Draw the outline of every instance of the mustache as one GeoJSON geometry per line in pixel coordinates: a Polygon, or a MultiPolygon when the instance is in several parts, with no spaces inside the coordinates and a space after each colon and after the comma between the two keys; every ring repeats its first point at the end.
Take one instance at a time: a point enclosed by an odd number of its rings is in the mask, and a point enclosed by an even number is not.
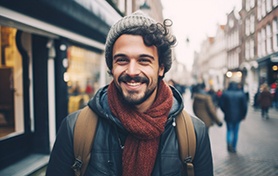
{"type": "Polygon", "coordinates": [[[119,82],[128,82],[132,81],[136,82],[149,83],[149,79],[147,77],[137,76],[132,76],[125,74],[126,75],[121,75],[118,79],[119,82]]]}

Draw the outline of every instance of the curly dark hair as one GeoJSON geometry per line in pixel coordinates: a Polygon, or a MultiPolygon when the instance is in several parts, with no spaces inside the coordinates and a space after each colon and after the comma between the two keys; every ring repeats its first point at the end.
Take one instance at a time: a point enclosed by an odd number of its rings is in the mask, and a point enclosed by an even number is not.
{"type": "MultiPolygon", "coordinates": [[[[156,46],[158,51],[159,61],[159,66],[163,65],[165,69],[164,72],[163,77],[166,72],[171,68],[172,62],[172,52],[171,48],[175,45],[177,41],[175,36],[170,33],[169,29],[172,25],[173,24],[171,20],[169,19],[164,19],[163,24],[161,23],[155,23],[150,25],[146,25],[136,26],[132,28],[128,28],[123,31],[122,34],[126,34],[139,35],[143,37],[144,43],[148,46],[156,46]]],[[[111,58],[111,61],[112,61],[112,49],[106,51],[106,58],[111,58]]],[[[112,75],[111,71],[112,67],[112,62],[110,62],[107,65],[109,69],[108,74],[112,75]]]]}

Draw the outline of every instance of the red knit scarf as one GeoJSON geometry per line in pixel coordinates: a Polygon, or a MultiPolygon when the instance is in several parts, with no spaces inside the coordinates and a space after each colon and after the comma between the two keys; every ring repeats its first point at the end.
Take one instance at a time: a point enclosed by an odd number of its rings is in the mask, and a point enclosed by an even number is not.
{"type": "Polygon", "coordinates": [[[113,114],[121,121],[123,125],[130,133],[127,138],[125,142],[122,159],[123,167],[123,176],[139,175],[150,176],[154,166],[154,165],[158,149],[160,136],[163,133],[165,124],[167,120],[173,101],[173,97],[172,92],[169,87],[165,83],[164,81],[160,81],[157,94],[155,101],[147,111],[143,113],[137,111],[133,108],[126,104],[122,102],[122,96],[118,92],[113,82],[109,85],[108,90],[108,100],[109,106],[113,114]]]}

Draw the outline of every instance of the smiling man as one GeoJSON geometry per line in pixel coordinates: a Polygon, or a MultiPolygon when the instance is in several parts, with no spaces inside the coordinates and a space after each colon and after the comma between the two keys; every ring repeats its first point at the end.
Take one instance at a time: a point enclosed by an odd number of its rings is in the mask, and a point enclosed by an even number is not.
{"type": "MultiPolygon", "coordinates": [[[[100,89],[88,104],[89,108],[97,114],[99,118],[93,144],[89,163],[84,175],[89,176],[97,175],[136,176],[140,175],[145,176],[182,175],[184,163],[180,158],[176,131],[175,126],[175,118],[184,108],[182,98],[175,88],[168,86],[163,79],[166,72],[170,69],[172,62],[172,54],[171,49],[176,43],[176,38],[169,33],[169,28],[172,24],[171,20],[165,20],[162,24],[156,22],[138,10],[137,12],[123,18],[113,25],[107,36],[105,52],[106,63],[113,80],[110,84],[100,89]]],[[[71,167],[75,159],[73,151],[73,131],[77,116],[81,111],[68,115],[61,125],[50,159],[47,171],[47,175],[52,176],[59,175],[75,175],[71,167]]],[[[193,161],[195,176],[209,176],[213,175],[213,168],[209,137],[208,137],[205,126],[198,118],[191,117],[193,122],[196,135],[196,150],[195,157],[193,161]]]]}

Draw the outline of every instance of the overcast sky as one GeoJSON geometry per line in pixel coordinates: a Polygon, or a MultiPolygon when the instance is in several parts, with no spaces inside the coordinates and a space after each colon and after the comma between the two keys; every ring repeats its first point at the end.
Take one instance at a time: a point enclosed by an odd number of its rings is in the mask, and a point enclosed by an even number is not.
{"type": "Polygon", "coordinates": [[[207,36],[214,36],[216,31],[217,24],[226,24],[226,14],[232,11],[234,7],[238,10],[241,8],[241,0],[161,0],[164,8],[163,13],[165,18],[170,18],[173,22],[173,31],[178,40],[178,44],[176,48],[177,59],[181,62],[185,64],[190,71],[193,63],[193,54],[194,50],[199,51],[200,45],[203,40],[205,40],[207,36]],[[186,38],[190,39],[189,45],[186,45],[186,38]]]}

